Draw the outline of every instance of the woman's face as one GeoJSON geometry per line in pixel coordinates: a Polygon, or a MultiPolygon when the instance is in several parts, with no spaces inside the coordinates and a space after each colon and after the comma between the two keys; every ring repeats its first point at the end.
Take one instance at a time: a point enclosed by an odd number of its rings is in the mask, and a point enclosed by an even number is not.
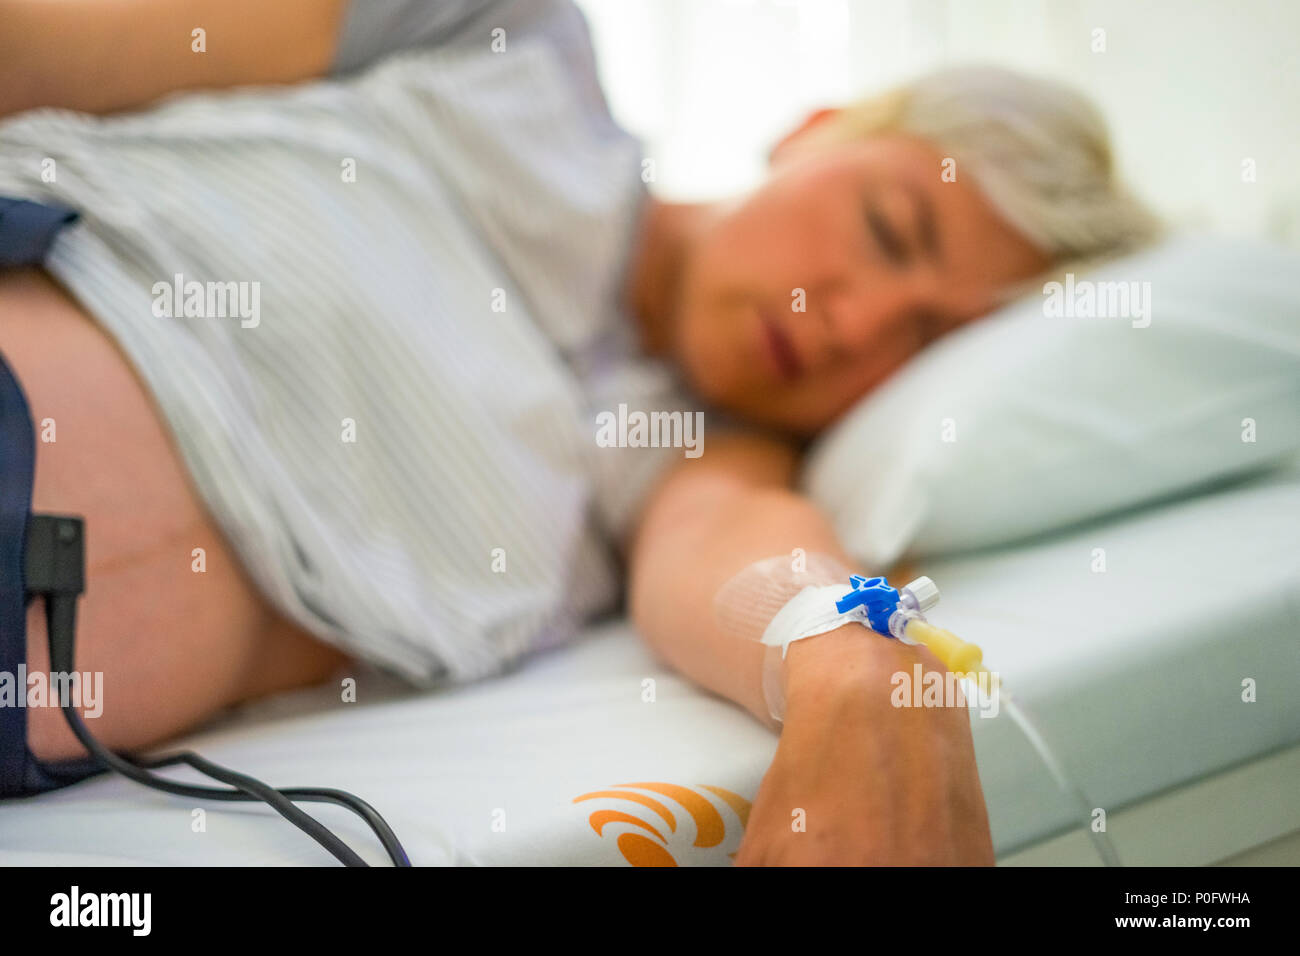
{"type": "Polygon", "coordinates": [[[689,251],[678,301],[674,349],[689,378],[706,398],[746,419],[800,434],[811,434],[826,425],[935,338],[993,308],[1003,287],[1044,270],[1049,261],[996,215],[958,167],[955,181],[943,181],[943,157],[926,143],[902,136],[884,136],[857,143],[831,146],[782,158],[782,146],[774,153],[771,177],[749,197],[722,210],[703,230],[689,251]]]}

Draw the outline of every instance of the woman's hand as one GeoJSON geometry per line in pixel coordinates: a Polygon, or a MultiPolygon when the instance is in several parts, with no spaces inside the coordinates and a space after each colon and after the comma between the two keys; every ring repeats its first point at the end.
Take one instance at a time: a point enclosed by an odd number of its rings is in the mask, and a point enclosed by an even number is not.
{"type": "Polygon", "coordinates": [[[853,625],[790,645],[786,663],[787,714],[777,753],[760,787],[736,861],[737,865],[993,865],[994,856],[983,796],[976,768],[967,706],[894,707],[892,676],[901,670],[913,681],[917,663],[925,672],[945,670],[927,650],[875,635],[859,625],[853,625]]]}

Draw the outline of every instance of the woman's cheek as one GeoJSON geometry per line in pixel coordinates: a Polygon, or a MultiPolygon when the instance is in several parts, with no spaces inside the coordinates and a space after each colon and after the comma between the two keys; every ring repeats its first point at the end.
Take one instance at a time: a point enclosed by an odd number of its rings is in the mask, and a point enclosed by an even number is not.
{"type": "Polygon", "coordinates": [[[688,305],[679,328],[678,358],[690,382],[703,397],[711,401],[722,402],[735,387],[735,364],[736,350],[726,342],[726,331],[717,315],[711,315],[705,310],[688,305]]]}

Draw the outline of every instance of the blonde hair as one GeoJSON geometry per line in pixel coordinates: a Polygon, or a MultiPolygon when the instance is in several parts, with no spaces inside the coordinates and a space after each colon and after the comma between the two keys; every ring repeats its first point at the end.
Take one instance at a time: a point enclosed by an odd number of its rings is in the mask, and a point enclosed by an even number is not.
{"type": "Polygon", "coordinates": [[[806,145],[854,141],[891,132],[923,138],[955,161],[958,176],[967,175],[1002,218],[1057,263],[1092,263],[1148,245],[1161,233],[1157,218],[1119,182],[1114,167],[1106,125],[1099,111],[1082,95],[1063,84],[994,67],[960,67],[933,72],[885,94],[854,103],[807,134],[806,145]]]}

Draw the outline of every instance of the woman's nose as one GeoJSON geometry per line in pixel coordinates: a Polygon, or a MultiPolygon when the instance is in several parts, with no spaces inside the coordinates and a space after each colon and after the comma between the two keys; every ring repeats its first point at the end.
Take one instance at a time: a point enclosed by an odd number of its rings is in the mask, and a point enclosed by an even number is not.
{"type": "Polygon", "coordinates": [[[887,313],[882,307],[886,303],[865,296],[841,295],[827,299],[822,305],[820,316],[827,338],[828,351],[838,357],[857,355],[877,344],[887,322],[887,313]]]}

